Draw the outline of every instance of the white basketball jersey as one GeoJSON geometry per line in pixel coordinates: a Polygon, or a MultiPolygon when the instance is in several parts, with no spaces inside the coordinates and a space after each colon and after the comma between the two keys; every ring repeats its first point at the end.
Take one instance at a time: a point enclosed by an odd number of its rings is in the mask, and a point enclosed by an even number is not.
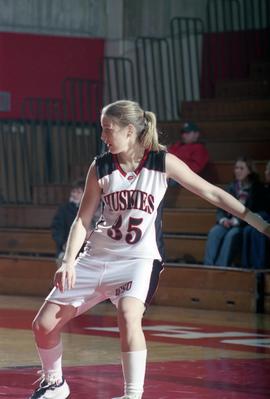
{"type": "Polygon", "coordinates": [[[101,155],[96,158],[96,169],[98,182],[102,190],[102,198],[104,205],[102,222],[98,223],[97,227],[90,236],[90,250],[93,254],[113,254],[120,257],[162,259],[164,253],[161,228],[162,226],[162,202],[167,186],[167,182],[165,170],[165,151],[153,152],[155,151],[145,151],[144,157],[135,171],[128,173],[124,172],[119,164],[117,156],[110,153],[106,153],[101,155]]]}

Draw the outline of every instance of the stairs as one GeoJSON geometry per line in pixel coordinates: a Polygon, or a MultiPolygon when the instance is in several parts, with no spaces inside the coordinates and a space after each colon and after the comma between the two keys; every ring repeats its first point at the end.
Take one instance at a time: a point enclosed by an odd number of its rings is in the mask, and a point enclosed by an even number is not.
{"type": "MultiPolygon", "coordinates": [[[[233,179],[233,163],[238,156],[245,155],[253,159],[262,180],[264,180],[264,171],[266,163],[270,158],[270,63],[259,62],[250,66],[250,79],[245,80],[221,81],[216,84],[216,98],[190,102],[183,102],[182,107],[182,116],[180,122],[159,122],[159,130],[165,133],[163,143],[172,143],[179,139],[181,121],[192,121],[198,124],[201,130],[201,137],[209,151],[210,157],[210,163],[205,175],[206,180],[223,187],[233,179]]],[[[189,258],[189,263],[202,263],[204,248],[208,230],[215,222],[215,210],[213,206],[184,189],[169,187],[165,199],[164,225],[166,252],[168,259],[174,259],[179,264],[189,258]]]]}

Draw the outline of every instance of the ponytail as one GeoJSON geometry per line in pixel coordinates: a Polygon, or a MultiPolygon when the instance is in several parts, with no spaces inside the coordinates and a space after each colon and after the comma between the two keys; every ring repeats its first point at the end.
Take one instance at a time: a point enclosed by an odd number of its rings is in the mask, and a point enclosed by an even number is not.
{"type": "Polygon", "coordinates": [[[144,129],[139,136],[139,140],[145,148],[148,148],[154,151],[158,151],[166,148],[160,144],[159,141],[157,129],[156,124],[156,117],[154,113],[149,111],[145,111],[144,113],[145,123],[145,127],[144,129]]]}

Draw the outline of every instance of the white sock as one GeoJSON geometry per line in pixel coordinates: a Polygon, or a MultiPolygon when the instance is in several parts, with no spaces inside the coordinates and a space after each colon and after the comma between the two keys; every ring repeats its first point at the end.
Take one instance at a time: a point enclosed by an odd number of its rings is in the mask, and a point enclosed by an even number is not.
{"type": "Polygon", "coordinates": [[[37,348],[41,362],[43,371],[45,375],[45,379],[49,380],[49,375],[53,375],[57,383],[62,381],[62,341],[60,341],[59,344],[52,348],[48,349],[44,349],[37,347],[37,348]]]}
{"type": "Polygon", "coordinates": [[[124,377],[125,385],[125,395],[138,394],[143,394],[146,365],[147,349],[140,351],[122,352],[122,368],[124,377]]]}

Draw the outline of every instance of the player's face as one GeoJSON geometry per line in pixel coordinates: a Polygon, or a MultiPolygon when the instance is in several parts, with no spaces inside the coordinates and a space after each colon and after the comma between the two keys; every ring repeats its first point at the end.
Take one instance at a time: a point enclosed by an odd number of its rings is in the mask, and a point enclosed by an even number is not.
{"type": "Polygon", "coordinates": [[[107,145],[107,148],[111,153],[116,154],[126,151],[128,148],[128,135],[129,137],[128,131],[129,131],[128,127],[122,127],[118,125],[115,121],[109,118],[104,115],[101,119],[102,132],[101,137],[102,141],[107,145]]]}

